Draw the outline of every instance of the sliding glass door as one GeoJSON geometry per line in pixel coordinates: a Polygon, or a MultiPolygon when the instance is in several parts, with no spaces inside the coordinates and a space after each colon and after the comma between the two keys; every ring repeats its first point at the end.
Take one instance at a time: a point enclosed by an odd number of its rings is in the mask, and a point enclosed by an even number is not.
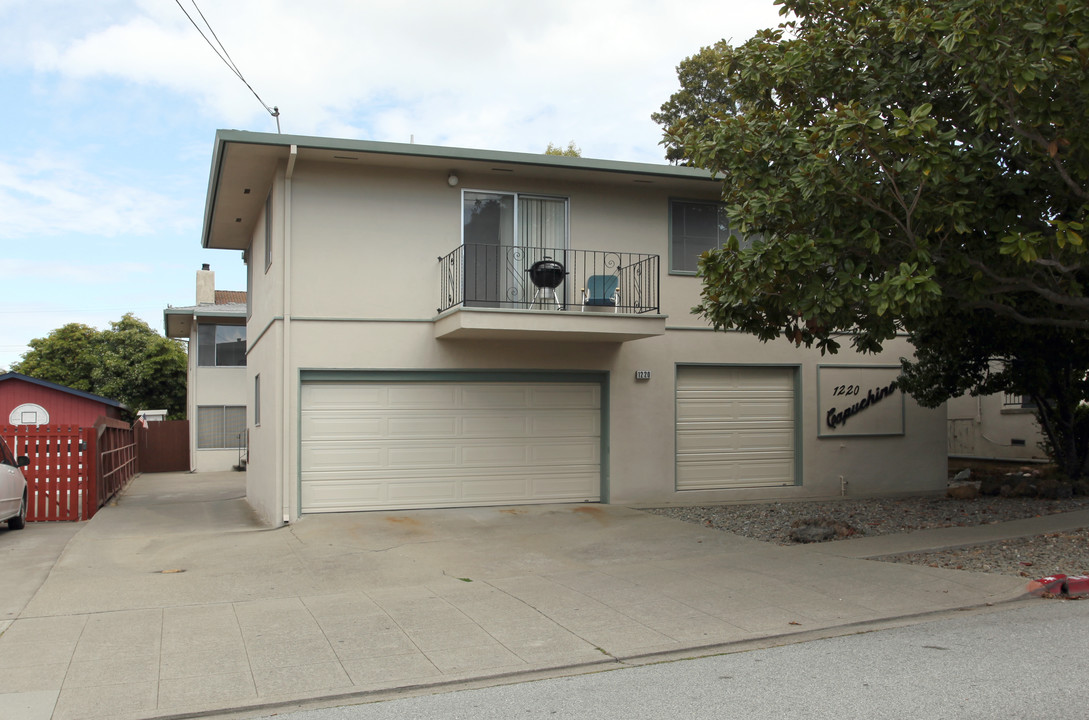
{"type": "Polygon", "coordinates": [[[534,288],[528,281],[526,271],[532,263],[546,256],[561,255],[553,258],[562,261],[562,253],[567,247],[567,199],[497,192],[464,190],[463,195],[463,240],[465,255],[465,305],[480,307],[527,307],[532,298],[534,288]]]}

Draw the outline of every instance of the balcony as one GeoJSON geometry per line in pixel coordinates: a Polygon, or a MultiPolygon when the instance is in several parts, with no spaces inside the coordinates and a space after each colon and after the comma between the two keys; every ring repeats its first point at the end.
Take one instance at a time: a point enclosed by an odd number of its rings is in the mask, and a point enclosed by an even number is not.
{"type": "Polygon", "coordinates": [[[621,342],[665,334],[665,319],[659,308],[659,255],[623,252],[466,244],[439,259],[440,301],[435,326],[435,337],[453,339],[540,339],[593,342],[621,342]]]}

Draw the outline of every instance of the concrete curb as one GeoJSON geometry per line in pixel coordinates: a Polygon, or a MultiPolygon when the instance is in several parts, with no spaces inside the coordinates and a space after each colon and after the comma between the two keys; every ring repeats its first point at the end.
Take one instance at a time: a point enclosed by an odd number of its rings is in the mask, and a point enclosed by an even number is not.
{"type": "Polygon", "coordinates": [[[536,681],[558,677],[613,671],[662,663],[668,663],[713,656],[733,654],[879,631],[923,623],[934,622],[966,614],[987,614],[1012,609],[1030,604],[1039,598],[1025,594],[997,603],[988,603],[845,624],[838,626],[773,635],[726,643],[717,643],[661,652],[620,656],[608,661],[559,665],[529,670],[481,675],[474,678],[418,683],[384,689],[344,693],[335,693],[291,700],[181,713],[148,716],[145,720],[191,720],[213,717],[223,720],[240,720],[265,713],[275,714],[349,705],[369,704],[405,697],[536,681]]]}

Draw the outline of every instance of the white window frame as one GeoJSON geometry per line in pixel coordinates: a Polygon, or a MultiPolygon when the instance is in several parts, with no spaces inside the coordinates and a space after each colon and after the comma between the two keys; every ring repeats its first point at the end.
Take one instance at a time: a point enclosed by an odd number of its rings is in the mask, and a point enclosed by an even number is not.
{"type": "Polygon", "coordinates": [[[223,449],[236,450],[240,447],[238,435],[245,432],[246,405],[197,405],[196,446],[198,450],[218,450],[223,449]],[[211,441],[204,439],[205,425],[209,419],[201,416],[212,410],[222,411],[219,418],[220,424],[220,437],[211,441]],[[242,429],[238,432],[229,435],[227,424],[227,411],[232,410],[237,412],[240,408],[242,412],[242,419],[241,424],[236,426],[242,429]]]}
{"type": "Polygon", "coordinates": [[[728,217],[725,217],[725,207],[721,202],[702,200],[694,200],[682,198],[670,198],[669,202],[668,223],[668,250],[669,274],[674,275],[694,276],[698,273],[696,269],[678,269],[678,258],[675,251],[674,217],[676,205],[696,205],[715,206],[718,212],[719,226],[716,242],[704,248],[699,252],[722,247],[732,235],[737,237],[739,246],[743,248],[751,247],[752,238],[743,236],[734,229],[728,217]],[[723,219],[725,222],[725,236],[722,232],[723,219]]]}

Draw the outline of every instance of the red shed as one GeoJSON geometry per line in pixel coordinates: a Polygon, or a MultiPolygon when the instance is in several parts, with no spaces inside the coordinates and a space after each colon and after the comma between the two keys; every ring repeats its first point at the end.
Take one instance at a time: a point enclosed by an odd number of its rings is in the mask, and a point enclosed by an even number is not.
{"type": "Polygon", "coordinates": [[[93,394],[12,372],[0,374],[0,425],[67,425],[89,427],[101,416],[120,419],[123,406],[120,402],[93,394]]]}

